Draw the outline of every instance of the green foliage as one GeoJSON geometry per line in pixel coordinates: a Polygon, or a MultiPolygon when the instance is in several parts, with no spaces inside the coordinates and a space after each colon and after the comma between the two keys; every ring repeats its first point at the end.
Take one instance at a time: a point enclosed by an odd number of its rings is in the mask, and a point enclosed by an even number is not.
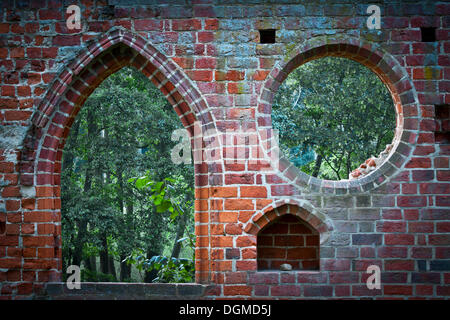
{"type": "Polygon", "coordinates": [[[179,192],[174,185],[177,181],[172,178],[166,178],[162,181],[154,181],[149,171],[147,171],[145,175],[137,178],[132,178],[128,180],[129,184],[134,182],[137,189],[147,191],[150,193],[149,198],[156,208],[156,212],[159,213],[170,212],[170,219],[172,223],[180,215],[184,214],[185,210],[192,208],[192,201],[185,202],[183,206],[176,198],[175,195],[179,192]]]}
{"type": "Polygon", "coordinates": [[[346,179],[349,173],[372,155],[376,156],[392,141],[396,122],[392,98],[388,90],[378,77],[369,69],[354,61],[342,58],[328,57],[309,62],[294,70],[281,85],[274,100],[273,109],[273,124],[280,134],[280,149],[287,154],[293,163],[306,173],[315,175],[321,178],[335,180],[346,179]],[[322,159],[319,172],[314,172],[318,157],[322,159]]]}
{"type": "Polygon", "coordinates": [[[153,282],[174,283],[185,283],[194,282],[195,278],[194,267],[194,262],[188,259],[166,258],[168,257],[155,256],[156,260],[154,262],[150,262],[150,266],[158,271],[158,277],[153,280],[153,282]]]}
{"type": "Polygon", "coordinates": [[[110,274],[106,274],[101,272],[96,271],[92,271],[88,269],[82,269],[81,272],[81,281],[84,282],[113,282],[117,280],[110,274]]]}
{"type": "MultiPolygon", "coordinates": [[[[177,258],[160,255],[154,256],[149,259],[146,258],[143,250],[136,250],[123,260],[130,265],[134,265],[140,273],[142,279],[143,277],[143,272],[148,271],[157,270],[157,276],[152,282],[173,283],[187,283],[195,281],[195,259],[177,258]]],[[[190,248],[194,250],[195,244],[195,233],[191,233],[186,237],[178,240],[178,242],[187,242],[190,248]]]]}
{"type": "MultiPolygon", "coordinates": [[[[192,259],[169,257],[161,255],[154,256],[149,259],[145,258],[142,250],[136,250],[124,260],[131,265],[135,265],[140,272],[156,270],[158,275],[152,282],[174,282],[178,283],[185,282],[193,282],[195,278],[195,265],[194,254],[192,259]]],[[[149,171],[144,175],[137,178],[132,178],[127,181],[134,184],[138,190],[147,190],[149,193],[149,199],[155,205],[157,213],[170,212],[170,221],[173,225],[177,217],[184,214],[188,210],[192,208],[191,202],[181,204],[176,197],[177,191],[174,185],[177,181],[171,178],[166,178],[162,181],[154,181],[149,171]]],[[[187,243],[193,253],[195,246],[195,234],[190,232],[188,236],[177,240],[178,243],[187,243]]]]}
{"type": "MultiPolygon", "coordinates": [[[[66,142],[63,155],[62,188],[62,220],[63,268],[71,264],[82,264],[89,265],[89,257],[105,255],[119,262],[136,250],[141,250],[147,255],[161,254],[174,244],[177,224],[171,223],[181,211],[173,204],[184,203],[183,210],[188,216],[186,230],[193,230],[193,204],[194,194],[192,165],[176,165],[172,163],[170,153],[176,142],[170,141],[173,130],[181,128],[181,123],[173,109],[164,96],[144,75],[132,68],[124,68],[106,79],[88,98],[77,116],[66,142]],[[128,182],[138,176],[136,184],[149,184],[145,189],[128,182]],[[150,181],[160,181],[153,185],[150,181]],[[152,180],[145,180],[148,175],[152,180]]],[[[87,278],[99,278],[94,273],[100,267],[96,265],[96,270],[85,271],[87,278]]],[[[102,265],[106,269],[106,261],[102,265]]]]}

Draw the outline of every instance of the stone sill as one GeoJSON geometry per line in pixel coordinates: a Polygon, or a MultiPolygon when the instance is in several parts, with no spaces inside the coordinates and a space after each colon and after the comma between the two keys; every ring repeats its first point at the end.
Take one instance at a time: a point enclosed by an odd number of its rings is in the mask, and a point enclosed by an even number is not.
{"type": "Polygon", "coordinates": [[[276,274],[281,273],[292,273],[309,274],[318,274],[322,272],[323,271],[317,270],[288,270],[290,271],[284,270],[266,269],[262,269],[264,270],[257,270],[258,275],[259,274],[268,273],[274,274],[275,272],[276,274]]]}
{"type": "Polygon", "coordinates": [[[41,294],[35,296],[35,299],[42,300],[164,300],[197,300],[202,298],[210,286],[206,285],[193,283],[131,283],[91,282],[81,282],[81,289],[68,289],[65,282],[55,282],[46,284],[41,294]]]}

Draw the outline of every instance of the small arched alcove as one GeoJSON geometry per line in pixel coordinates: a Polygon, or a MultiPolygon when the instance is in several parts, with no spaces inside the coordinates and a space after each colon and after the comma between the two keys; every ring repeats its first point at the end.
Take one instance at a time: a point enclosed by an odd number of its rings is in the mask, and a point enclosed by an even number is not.
{"type": "Polygon", "coordinates": [[[268,270],[282,270],[281,266],[284,264],[289,264],[293,270],[319,270],[320,266],[319,252],[320,242],[320,235],[313,227],[299,217],[292,214],[286,214],[280,216],[260,230],[257,236],[257,263],[259,271],[268,270]]]}
{"type": "Polygon", "coordinates": [[[320,245],[325,243],[328,239],[333,229],[332,223],[325,216],[304,200],[298,201],[292,199],[290,200],[279,200],[260,211],[255,213],[246,225],[244,230],[249,234],[256,236],[257,266],[258,271],[273,270],[284,270],[284,268],[280,268],[282,264],[290,264],[292,270],[299,270],[318,271],[320,268],[320,245]]]}

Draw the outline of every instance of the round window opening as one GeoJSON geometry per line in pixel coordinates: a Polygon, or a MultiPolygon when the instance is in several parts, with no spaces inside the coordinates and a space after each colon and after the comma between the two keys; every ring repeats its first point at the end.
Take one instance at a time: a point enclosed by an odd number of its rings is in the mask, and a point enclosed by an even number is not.
{"type": "Polygon", "coordinates": [[[388,89],[375,73],[361,64],[350,59],[333,57],[326,57],[305,63],[290,73],[281,85],[274,98],[272,112],[273,128],[279,130],[280,150],[298,168],[311,176],[328,180],[351,180],[360,178],[370,173],[382,164],[392,149],[396,126],[396,114],[392,97],[388,89]]]}

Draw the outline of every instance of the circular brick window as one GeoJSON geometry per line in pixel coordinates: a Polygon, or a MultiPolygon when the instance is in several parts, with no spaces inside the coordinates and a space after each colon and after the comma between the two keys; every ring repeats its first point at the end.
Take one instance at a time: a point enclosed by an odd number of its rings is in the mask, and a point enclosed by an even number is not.
{"type": "Polygon", "coordinates": [[[358,62],[345,58],[330,56],[308,62],[293,70],[281,84],[274,97],[272,107],[272,128],[279,130],[280,150],[297,168],[311,176],[326,180],[354,180],[364,177],[382,165],[392,150],[396,127],[396,112],[390,91],[376,74],[368,68],[358,62]]]}

